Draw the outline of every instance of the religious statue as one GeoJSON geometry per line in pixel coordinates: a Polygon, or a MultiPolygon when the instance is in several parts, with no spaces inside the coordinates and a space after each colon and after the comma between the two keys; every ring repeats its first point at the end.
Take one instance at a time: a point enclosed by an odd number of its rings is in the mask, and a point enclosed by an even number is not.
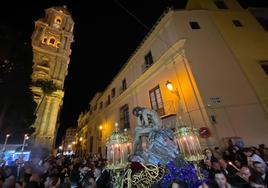
{"type": "Polygon", "coordinates": [[[139,162],[145,164],[153,164],[157,165],[162,163],[166,163],[175,159],[178,154],[177,147],[173,140],[173,131],[170,129],[162,128],[162,122],[159,116],[156,111],[150,109],[137,106],[132,111],[134,115],[138,118],[137,125],[135,129],[135,137],[133,145],[133,156],[131,156],[129,160],[139,162]]]}
{"type": "Polygon", "coordinates": [[[157,130],[162,126],[161,121],[157,113],[153,110],[148,109],[146,108],[136,107],[133,109],[133,113],[137,118],[138,116],[138,121],[137,126],[135,129],[135,136],[133,150],[135,154],[137,151],[146,149],[146,144],[147,143],[144,143],[149,141],[145,138],[148,138],[150,133],[154,130],[157,130]]]}

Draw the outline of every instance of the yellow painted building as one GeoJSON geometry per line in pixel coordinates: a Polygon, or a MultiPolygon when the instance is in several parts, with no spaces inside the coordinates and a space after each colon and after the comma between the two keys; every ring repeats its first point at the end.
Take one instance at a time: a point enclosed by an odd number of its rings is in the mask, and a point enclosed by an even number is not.
{"type": "Polygon", "coordinates": [[[261,103],[268,116],[268,78],[267,74],[264,69],[268,70],[267,69],[268,63],[268,33],[257,20],[252,14],[249,10],[243,9],[237,1],[233,0],[194,0],[190,0],[186,9],[191,10],[199,10],[203,9],[208,11],[210,17],[234,55],[241,68],[245,74],[257,96],[260,104],[261,103]]]}
{"type": "MultiPolygon", "coordinates": [[[[189,1],[186,10],[170,10],[162,15],[158,21],[120,71],[102,93],[97,93],[90,103],[90,110],[80,115],[78,122],[78,127],[87,128],[88,153],[106,153],[105,142],[114,129],[114,124],[119,123],[120,130],[127,129],[128,133],[133,136],[137,121],[136,117],[132,113],[133,108],[137,106],[145,107],[156,110],[159,114],[165,126],[174,128],[179,116],[190,125],[198,129],[205,127],[209,129],[211,134],[210,138],[200,138],[202,145],[207,146],[223,145],[228,138],[241,137],[246,145],[267,144],[268,124],[268,119],[257,91],[257,87],[265,89],[263,85],[254,86],[242,66],[242,62],[234,52],[230,42],[224,36],[225,30],[220,28],[216,15],[226,15],[225,25],[229,30],[242,29],[251,29],[256,25],[257,29],[262,29],[255,21],[253,27],[237,28],[238,22],[234,23],[232,19],[239,21],[239,17],[229,19],[229,12],[244,14],[245,10],[232,1],[225,1],[232,10],[223,11],[213,4],[214,1],[199,1],[189,1]],[[167,83],[173,83],[173,92],[168,90],[167,83]]],[[[259,78],[263,77],[263,83],[267,77],[256,60],[252,71],[259,71],[259,78]]],[[[258,51],[253,57],[264,59],[258,56],[258,51]]],[[[263,42],[263,51],[268,49],[263,42]]],[[[250,48],[255,44],[253,39],[250,48]]],[[[240,53],[241,59],[245,57],[240,53]]],[[[249,53],[243,54],[248,57],[249,53]]],[[[256,43],[261,42],[257,39],[256,43]]]]}

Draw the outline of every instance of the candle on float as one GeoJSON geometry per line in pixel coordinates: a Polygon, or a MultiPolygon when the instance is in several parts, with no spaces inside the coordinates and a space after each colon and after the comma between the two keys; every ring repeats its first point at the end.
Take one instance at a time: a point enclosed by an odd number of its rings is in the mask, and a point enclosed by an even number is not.
{"type": "Polygon", "coordinates": [[[228,163],[230,165],[238,171],[240,171],[240,169],[235,166],[230,160],[228,163]]]}

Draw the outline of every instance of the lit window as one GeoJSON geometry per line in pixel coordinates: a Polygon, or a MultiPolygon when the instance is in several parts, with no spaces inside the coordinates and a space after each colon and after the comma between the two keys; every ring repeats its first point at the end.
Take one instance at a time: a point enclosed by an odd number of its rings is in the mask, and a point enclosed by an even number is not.
{"type": "Polygon", "coordinates": [[[50,45],[54,45],[56,40],[55,39],[54,37],[51,37],[49,41],[49,42],[50,45]]]}
{"type": "Polygon", "coordinates": [[[157,86],[156,87],[149,91],[150,100],[152,109],[156,111],[159,115],[160,116],[161,116],[165,114],[164,109],[163,101],[162,98],[160,88],[161,87],[157,86]]]}
{"type": "Polygon", "coordinates": [[[58,41],[56,44],[56,47],[59,48],[60,48],[60,44],[62,44],[58,41]]]}
{"type": "Polygon", "coordinates": [[[56,17],[55,19],[55,23],[59,25],[62,23],[62,19],[60,17],[56,17]]]}
{"type": "Polygon", "coordinates": [[[42,41],[43,44],[46,44],[47,42],[47,37],[44,37],[42,41]]]}
{"type": "Polygon", "coordinates": [[[129,109],[128,104],[123,105],[120,109],[120,125],[122,125],[121,129],[122,128],[124,129],[126,128],[130,128],[130,124],[129,113],[129,109]]]}

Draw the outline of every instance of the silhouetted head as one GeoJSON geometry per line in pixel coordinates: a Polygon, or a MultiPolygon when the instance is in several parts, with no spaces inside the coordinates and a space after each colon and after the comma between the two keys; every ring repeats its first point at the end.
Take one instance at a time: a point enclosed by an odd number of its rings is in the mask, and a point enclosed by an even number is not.
{"type": "Polygon", "coordinates": [[[138,117],[143,109],[144,108],[138,106],[136,107],[132,110],[133,116],[134,114],[137,118],[138,117]]]}

